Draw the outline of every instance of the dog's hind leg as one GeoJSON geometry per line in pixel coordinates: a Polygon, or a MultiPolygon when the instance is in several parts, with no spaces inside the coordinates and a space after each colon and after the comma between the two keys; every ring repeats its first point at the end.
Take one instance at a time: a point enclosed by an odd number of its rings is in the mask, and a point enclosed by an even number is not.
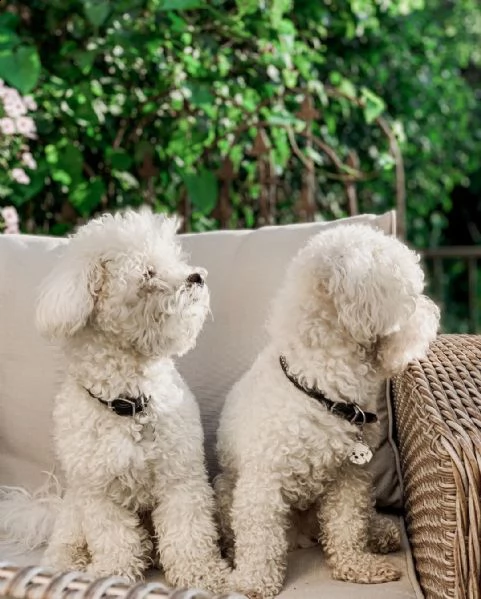
{"type": "Polygon", "coordinates": [[[398,524],[391,519],[373,510],[370,518],[368,532],[368,545],[370,550],[374,553],[386,554],[387,553],[398,551],[401,547],[400,532],[398,524]]]}
{"type": "Polygon", "coordinates": [[[62,501],[60,511],[55,521],[52,533],[46,550],[43,559],[44,564],[59,570],[83,570],[87,567],[89,560],[89,555],[85,536],[82,524],[82,506],[72,491],[67,491],[62,501]]]}
{"type": "Polygon", "coordinates": [[[383,557],[370,553],[368,547],[369,519],[372,512],[371,475],[361,467],[346,462],[338,473],[336,479],[329,484],[320,505],[319,516],[321,528],[321,541],[334,579],[367,584],[389,582],[400,578],[400,572],[383,557]]]}

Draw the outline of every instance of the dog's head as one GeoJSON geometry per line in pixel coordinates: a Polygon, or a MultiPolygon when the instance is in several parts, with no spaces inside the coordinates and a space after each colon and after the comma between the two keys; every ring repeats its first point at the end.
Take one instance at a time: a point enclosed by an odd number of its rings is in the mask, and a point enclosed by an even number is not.
{"type": "Polygon", "coordinates": [[[301,250],[288,269],[286,282],[274,305],[270,328],[271,333],[300,338],[305,345],[313,348],[327,346],[330,334],[338,334],[350,339],[366,349],[380,367],[388,374],[401,371],[410,360],[424,356],[429,344],[435,337],[439,323],[439,308],[423,294],[424,274],[419,264],[419,256],[400,241],[366,225],[340,225],[317,235],[301,250]]]}
{"type": "Polygon", "coordinates": [[[81,227],[67,245],[64,255],[42,285],[37,307],[37,326],[42,333],[59,338],[69,338],[88,329],[107,336],[121,347],[130,348],[148,356],[165,355],[181,355],[193,347],[209,309],[209,294],[205,281],[206,273],[204,269],[190,267],[186,262],[176,238],[178,219],[153,214],[145,209],[139,212],[129,210],[115,215],[106,214],[81,227]]]}

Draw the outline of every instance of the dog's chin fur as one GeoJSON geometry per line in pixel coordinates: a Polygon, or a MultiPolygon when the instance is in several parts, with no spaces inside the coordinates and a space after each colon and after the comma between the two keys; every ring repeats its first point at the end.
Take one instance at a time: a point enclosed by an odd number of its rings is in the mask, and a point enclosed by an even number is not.
{"type": "MultiPolygon", "coordinates": [[[[222,470],[215,483],[225,544],[231,552],[235,538],[235,568],[231,581],[232,589],[269,598],[279,592],[283,583],[289,539],[287,533],[293,509],[314,510],[314,521],[321,524],[309,536],[320,539],[335,578],[357,582],[382,582],[398,578],[399,574],[391,564],[379,556],[368,553],[368,548],[381,552],[397,549],[400,536],[393,524],[374,513],[372,481],[368,471],[347,459],[360,428],[336,416],[295,388],[280,369],[279,354],[286,356],[290,371],[302,384],[322,390],[331,400],[356,402],[364,411],[375,412],[386,378],[402,371],[412,359],[423,358],[436,334],[439,322],[439,309],[423,293],[424,279],[417,255],[396,239],[364,225],[342,225],[315,236],[290,264],[285,281],[273,303],[268,326],[270,342],[250,369],[228,395],[221,417],[218,433],[218,454],[222,470]]],[[[374,449],[378,443],[378,423],[363,426],[365,441],[374,449]]]]}
{"type": "Polygon", "coordinates": [[[63,341],[68,364],[66,376],[55,401],[53,417],[55,450],[67,488],[61,502],[51,502],[56,513],[54,518],[44,495],[42,505],[35,510],[39,495],[22,494],[22,509],[39,515],[25,519],[18,512],[18,488],[0,492],[0,514],[8,518],[7,510],[15,510],[15,517],[4,531],[10,540],[38,544],[49,539],[44,563],[57,569],[86,569],[96,576],[120,575],[132,580],[140,579],[153,559],[162,565],[169,584],[223,591],[228,566],[221,560],[213,514],[213,497],[204,465],[203,435],[197,403],[172,363],[171,357],[192,349],[210,307],[207,286],[187,278],[195,273],[205,279],[206,271],[188,266],[176,239],[177,221],[150,213],[129,211],[115,215],[106,215],[83,226],[71,240],[59,262],[41,288],[37,309],[37,322],[41,333],[63,341]],[[143,412],[130,416],[119,416],[95,399],[112,400],[122,395],[151,398],[143,412]],[[151,511],[158,548],[154,559],[152,541],[139,520],[140,512],[151,511]],[[46,532],[53,520],[53,530],[46,532]]]}

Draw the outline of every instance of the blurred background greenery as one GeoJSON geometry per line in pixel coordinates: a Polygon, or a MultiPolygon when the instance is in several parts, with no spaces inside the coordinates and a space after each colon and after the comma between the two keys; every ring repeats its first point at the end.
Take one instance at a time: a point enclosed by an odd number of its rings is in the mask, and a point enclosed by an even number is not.
{"type": "Polygon", "coordinates": [[[356,212],[380,212],[397,206],[405,209],[406,237],[418,249],[442,246],[472,246],[474,255],[437,259],[435,252],[427,264],[433,288],[445,309],[444,330],[477,330],[481,286],[476,255],[481,239],[481,3],[473,0],[0,0],[0,147],[0,206],[17,208],[22,232],[62,235],[97,212],[127,205],[151,204],[156,210],[183,213],[185,229],[194,231],[333,218],[356,212]]]}

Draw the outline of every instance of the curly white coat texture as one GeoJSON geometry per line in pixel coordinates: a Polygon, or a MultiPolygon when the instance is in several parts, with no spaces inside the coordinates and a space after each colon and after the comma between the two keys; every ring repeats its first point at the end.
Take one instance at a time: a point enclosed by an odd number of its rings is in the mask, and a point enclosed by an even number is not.
{"type": "MultiPolygon", "coordinates": [[[[295,257],[273,304],[268,325],[270,341],[247,372],[229,393],[219,422],[217,451],[222,471],[215,481],[224,544],[235,562],[230,587],[253,597],[272,597],[280,591],[284,581],[288,549],[293,543],[304,545],[312,536],[320,542],[335,579],[369,584],[397,579],[400,573],[380,554],[399,548],[399,532],[391,521],[375,513],[371,475],[365,467],[353,464],[347,459],[359,432],[359,427],[328,411],[326,407],[296,388],[286,377],[279,364],[279,355],[285,355],[290,372],[305,386],[319,388],[330,400],[356,402],[364,411],[375,412],[386,378],[402,371],[410,361],[424,356],[439,327],[439,309],[423,294],[424,278],[418,256],[400,241],[365,225],[345,225],[317,234],[295,257]]],[[[378,424],[364,425],[364,439],[373,449],[378,443],[378,424]]]]}
{"type": "Polygon", "coordinates": [[[228,568],[220,556],[214,514],[213,493],[207,479],[203,449],[203,434],[197,402],[174,367],[172,357],[192,349],[209,309],[209,292],[203,281],[206,271],[188,266],[176,240],[177,221],[146,212],[128,211],[114,215],[105,215],[80,228],[67,247],[64,255],[43,285],[37,307],[37,324],[43,333],[63,340],[68,363],[66,378],[55,401],[53,416],[55,450],[66,480],[66,490],[45,554],[45,563],[58,569],[85,569],[96,576],[119,575],[132,580],[140,579],[152,560],[153,541],[140,520],[144,512],[151,512],[159,562],[170,585],[223,590],[228,568]],[[110,401],[121,394],[136,397],[142,394],[151,398],[145,410],[133,416],[119,416],[87,393],[110,401]]]}

